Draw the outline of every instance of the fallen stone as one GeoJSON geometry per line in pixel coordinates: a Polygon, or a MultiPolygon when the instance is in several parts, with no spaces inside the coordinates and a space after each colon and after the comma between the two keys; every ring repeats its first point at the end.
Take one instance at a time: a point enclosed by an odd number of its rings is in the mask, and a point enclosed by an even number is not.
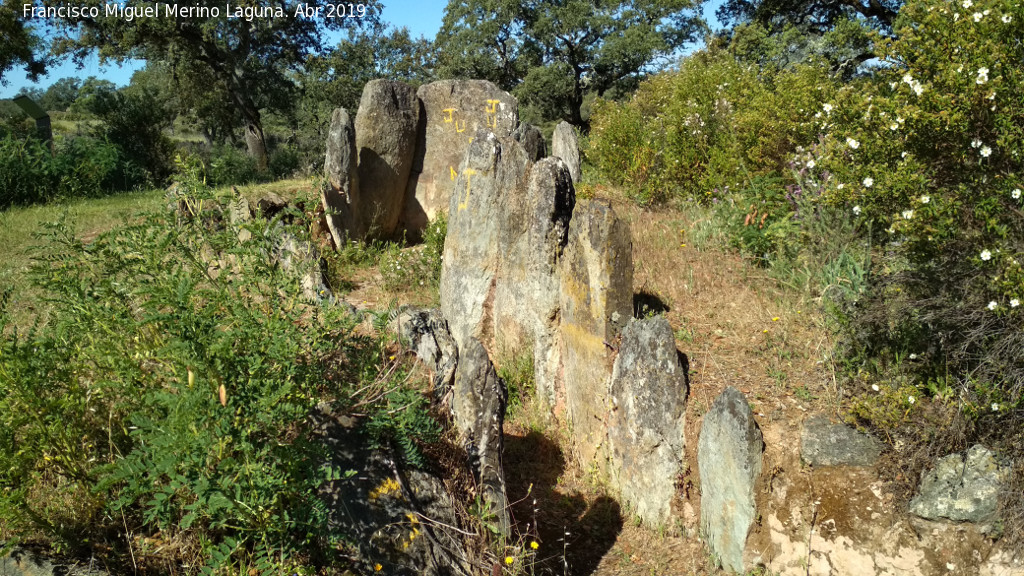
{"type": "Polygon", "coordinates": [[[7,555],[0,557],[0,576],[106,576],[106,572],[91,568],[74,564],[69,565],[61,562],[54,564],[55,558],[48,557],[23,548],[14,548],[7,555]]]}
{"type": "Polygon", "coordinates": [[[325,166],[326,181],[321,191],[321,200],[325,211],[327,224],[336,247],[342,247],[351,239],[361,239],[365,234],[362,223],[358,221],[358,178],[355,127],[346,109],[338,108],[333,111],[327,140],[325,166]]]}
{"type": "Polygon", "coordinates": [[[523,147],[510,138],[498,138],[489,133],[480,131],[459,168],[456,194],[451,194],[448,223],[440,282],[440,300],[442,313],[456,342],[461,350],[467,339],[472,337],[488,342],[491,318],[485,312],[485,305],[493,301],[493,288],[500,255],[498,242],[504,222],[502,196],[522,197],[530,164],[523,147]]]}
{"type": "Polygon", "coordinates": [[[432,384],[435,400],[444,405],[451,406],[451,394],[458,362],[458,351],[454,340],[449,332],[447,323],[438,309],[423,310],[411,309],[402,312],[394,320],[390,328],[417,356],[418,360],[426,365],[432,373],[432,384]]]}
{"type": "Polygon", "coordinates": [[[552,407],[555,402],[555,381],[560,362],[560,349],[558,338],[560,299],[559,263],[568,241],[569,224],[575,204],[575,195],[567,169],[560,159],[548,158],[534,165],[530,172],[525,198],[510,194],[503,196],[503,214],[499,237],[500,264],[496,275],[493,307],[496,349],[504,356],[529,355],[533,357],[535,384],[538,395],[552,407]]]}
{"type": "Polygon", "coordinates": [[[356,147],[358,158],[358,186],[357,219],[369,238],[390,238],[395,235],[402,213],[406,189],[413,163],[417,131],[420,119],[420,105],[414,89],[403,82],[380,79],[368,82],[364,89],[354,124],[356,147]]]}
{"type": "Polygon", "coordinates": [[[618,354],[612,372],[610,395],[613,407],[608,428],[608,438],[612,484],[619,490],[623,498],[648,527],[655,528],[666,525],[670,522],[671,502],[676,492],[675,481],[683,468],[684,454],[685,403],[688,392],[687,375],[680,361],[672,330],[664,315],[638,320],[631,320],[622,331],[618,354]]]}
{"type": "Polygon", "coordinates": [[[581,158],[579,142],[577,134],[573,126],[565,121],[561,121],[556,127],[553,135],[552,148],[552,156],[560,157],[564,160],[569,168],[570,174],[574,183],[579,183],[581,176],[581,158]]]}
{"type": "Polygon", "coordinates": [[[255,202],[258,213],[267,219],[271,219],[284,210],[289,206],[289,202],[279,195],[273,192],[263,192],[255,202]]]}
{"type": "Polygon", "coordinates": [[[332,297],[331,292],[324,279],[324,270],[325,264],[322,260],[318,251],[311,243],[298,239],[289,232],[279,232],[280,236],[277,242],[274,257],[280,264],[282,270],[299,283],[304,300],[311,302],[320,302],[332,297]]]}
{"type": "Polygon", "coordinates": [[[416,141],[416,152],[407,189],[402,220],[404,229],[414,234],[426,228],[427,222],[436,218],[438,214],[447,214],[453,190],[459,189],[456,182],[461,174],[460,166],[473,140],[479,132],[492,134],[500,138],[509,137],[518,124],[518,100],[490,82],[482,80],[444,80],[421,86],[416,93],[422,105],[422,119],[416,141]]]}
{"type": "Polygon", "coordinates": [[[492,527],[503,535],[510,535],[510,521],[502,461],[503,445],[503,424],[507,400],[507,390],[504,382],[497,374],[483,345],[474,338],[469,338],[459,348],[459,357],[455,380],[452,404],[455,425],[463,440],[484,501],[489,505],[492,527]]]}
{"type": "Polygon", "coordinates": [[[911,500],[910,509],[915,515],[931,520],[946,519],[959,522],[988,522],[997,519],[999,495],[1005,471],[997,462],[992,452],[980,445],[975,445],[965,453],[952,454],[939,459],[933,469],[923,475],[917,496],[911,500]]]}
{"type": "Polygon", "coordinates": [[[606,422],[610,404],[608,390],[618,333],[632,316],[632,254],[631,235],[627,221],[619,219],[608,202],[592,200],[577,202],[570,222],[567,245],[561,259],[560,320],[559,334],[561,339],[565,404],[581,459],[585,464],[597,460],[599,449],[606,437],[606,422]]]}
{"type": "Polygon", "coordinates": [[[805,422],[801,435],[801,457],[804,462],[812,466],[872,466],[880,456],[883,448],[881,443],[872,436],[859,432],[852,428],[843,424],[833,424],[826,415],[816,415],[805,422]]]}
{"type": "Polygon", "coordinates": [[[702,424],[698,445],[698,460],[701,489],[701,528],[712,551],[716,554],[724,568],[738,574],[745,573],[743,554],[749,530],[757,514],[754,489],[762,467],[763,438],[744,395],[734,388],[728,387],[713,403],[702,424]]]}
{"type": "Polygon", "coordinates": [[[532,162],[537,162],[547,156],[546,143],[540,128],[531,124],[525,123],[521,123],[512,134],[513,138],[522,144],[528,155],[532,162]]]}

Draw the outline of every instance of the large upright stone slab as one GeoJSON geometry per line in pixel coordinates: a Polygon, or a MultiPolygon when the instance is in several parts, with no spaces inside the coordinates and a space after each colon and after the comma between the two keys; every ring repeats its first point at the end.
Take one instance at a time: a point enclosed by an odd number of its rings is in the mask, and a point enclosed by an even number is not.
{"type": "Polygon", "coordinates": [[[413,164],[417,130],[420,118],[420,106],[415,89],[401,82],[379,79],[366,83],[355,122],[359,188],[358,217],[362,227],[371,238],[388,238],[395,234],[402,212],[407,184],[413,164]]]}
{"type": "Polygon", "coordinates": [[[532,161],[537,162],[547,156],[546,142],[540,128],[534,125],[526,123],[521,123],[512,134],[514,139],[521,143],[532,161]]]}
{"type": "Polygon", "coordinates": [[[607,416],[611,406],[608,391],[617,334],[632,316],[632,245],[628,222],[618,218],[608,202],[591,200],[577,202],[570,224],[567,245],[561,263],[560,322],[565,404],[579,455],[585,463],[595,461],[606,436],[607,416]]]}
{"type": "Polygon", "coordinates": [[[357,219],[358,209],[358,179],[355,128],[346,109],[338,108],[333,111],[326,145],[325,174],[327,180],[321,192],[321,200],[324,207],[327,224],[336,247],[340,250],[349,239],[361,239],[365,233],[357,219]]]}
{"type": "Polygon", "coordinates": [[[631,321],[622,331],[618,354],[613,368],[610,391],[612,406],[608,431],[611,483],[647,526],[654,528],[667,525],[670,519],[671,502],[676,492],[675,482],[683,468],[684,452],[685,403],[688,391],[687,376],[678,354],[672,329],[664,315],[631,321]]]}
{"type": "Polygon", "coordinates": [[[698,461],[701,486],[701,524],[706,540],[724,568],[735,573],[744,574],[743,554],[749,530],[756,516],[755,483],[761,472],[764,445],[762,436],[745,397],[736,388],[728,387],[713,403],[702,424],[698,446],[698,461]]]}
{"type": "Polygon", "coordinates": [[[458,365],[456,372],[452,407],[455,424],[464,442],[484,500],[489,504],[498,530],[505,535],[510,534],[510,522],[502,461],[503,443],[503,422],[507,401],[507,390],[504,382],[498,376],[483,345],[474,338],[469,338],[460,346],[458,365]]]}
{"type": "Polygon", "coordinates": [[[564,160],[569,168],[573,182],[579,182],[581,175],[581,157],[578,137],[574,127],[567,122],[563,121],[556,126],[553,134],[552,145],[552,156],[560,157],[564,160]]]}
{"type": "Polygon", "coordinates": [[[460,165],[472,141],[480,131],[500,137],[509,137],[518,125],[518,103],[516,99],[490,82],[481,80],[444,80],[420,86],[417,95],[422,104],[423,121],[417,137],[416,154],[406,193],[405,206],[402,219],[404,228],[412,232],[423,230],[428,222],[439,214],[447,212],[452,191],[456,189],[460,165]]]}
{"type": "Polygon", "coordinates": [[[460,166],[456,187],[449,200],[449,218],[444,250],[440,284],[441,311],[460,350],[468,338],[473,337],[487,342],[493,333],[490,315],[485,315],[485,307],[489,308],[494,296],[494,280],[500,259],[499,238],[505,225],[503,197],[521,198],[525,189],[530,163],[521,145],[510,137],[498,138],[486,131],[479,131],[460,166]]]}
{"type": "Polygon", "coordinates": [[[569,224],[575,204],[575,194],[567,168],[559,158],[548,158],[532,166],[524,197],[509,195],[503,196],[502,223],[498,239],[500,262],[496,277],[493,311],[497,352],[504,356],[529,355],[533,357],[536,389],[539,396],[553,406],[555,398],[555,380],[560,362],[558,335],[560,300],[559,263],[568,241],[569,224]]]}

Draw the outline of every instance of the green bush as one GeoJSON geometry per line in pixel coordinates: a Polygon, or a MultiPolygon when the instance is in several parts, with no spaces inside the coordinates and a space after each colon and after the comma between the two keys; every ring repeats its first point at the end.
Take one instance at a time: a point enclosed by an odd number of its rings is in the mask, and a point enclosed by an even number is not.
{"type": "Polygon", "coordinates": [[[430,223],[424,232],[422,244],[403,250],[399,244],[389,244],[380,257],[379,268],[383,277],[385,289],[395,291],[410,289],[427,289],[436,294],[439,287],[442,259],[447,228],[447,224],[444,216],[439,216],[434,222],[430,223]]]}
{"type": "Polygon", "coordinates": [[[211,185],[222,186],[250,183],[260,181],[262,177],[257,167],[255,159],[249,156],[243,151],[233,146],[225,145],[214,148],[207,163],[207,172],[211,185]]]}
{"type": "MultiPolygon", "coordinates": [[[[189,220],[162,213],[148,216],[143,222],[103,234],[90,244],[82,244],[66,225],[53,225],[53,245],[36,268],[36,280],[54,306],[48,324],[20,332],[0,315],[0,517],[7,539],[46,538],[65,551],[102,555],[116,564],[139,552],[139,541],[126,541],[125,536],[160,540],[190,566],[185,572],[295,572],[335,557],[346,536],[328,521],[328,510],[317,494],[320,485],[349,471],[330,469],[325,447],[311,436],[310,414],[323,402],[342,412],[355,405],[370,419],[378,444],[396,443],[415,458],[415,438],[429,439],[434,428],[424,411],[424,399],[385,370],[382,342],[352,334],[354,320],[339,307],[302,301],[300,283],[269,259],[281,222],[258,220],[248,224],[252,237],[242,242],[235,230],[221,227],[217,200],[191,173],[180,185],[205,217],[189,220]]],[[[299,236],[305,228],[297,224],[288,231],[299,236]]]]}

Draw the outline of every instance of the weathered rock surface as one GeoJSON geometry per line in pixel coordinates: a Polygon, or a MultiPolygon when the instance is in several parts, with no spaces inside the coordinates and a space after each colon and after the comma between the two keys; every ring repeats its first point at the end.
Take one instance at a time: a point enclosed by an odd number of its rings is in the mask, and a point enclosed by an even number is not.
{"type": "Polygon", "coordinates": [[[512,134],[514,139],[522,144],[528,155],[533,162],[537,162],[547,156],[546,143],[543,135],[539,127],[526,123],[521,123],[512,134]]]}
{"type": "Polygon", "coordinates": [[[965,453],[952,454],[939,459],[934,468],[923,476],[919,489],[919,493],[910,503],[911,512],[924,518],[933,520],[944,519],[969,522],[983,522],[996,520],[1001,482],[1004,474],[991,451],[980,445],[975,445],[965,453]]]}
{"type": "Polygon", "coordinates": [[[333,111],[327,141],[325,168],[326,183],[321,193],[321,200],[325,210],[328,227],[335,244],[339,249],[346,244],[349,239],[361,239],[366,232],[357,218],[358,212],[358,179],[355,128],[347,110],[339,108],[333,111]]]}
{"type": "Polygon", "coordinates": [[[749,530],[756,516],[755,483],[761,472],[764,444],[762,436],[745,397],[736,388],[728,387],[713,403],[702,424],[698,445],[698,461],[701,486],[701,527],[711,548],[719,558],[723,567],[735,573],[744,573],[743,553],[749,530]]]}
{"type": "Polygon", "coordinates": [[[503,440],[503,424],[507,400],[507,390],[504,382],[497,374],[483,345],[474,338],[469,338],[459,348],[459,359],[456,373],[452,406],[455,424],[465,443],[472,467],[479,483],[484,500],[488,503],[495,520],[495,528],[505,535],[510,534],[510,522],[502,462],[503,440]]]}
{"type": "Polygon", "coordinates": [[[524,198],[510,194],[503,197],[503,220],[499,236],[500,263],[496,277],[493,311],[495,329],[495,344],[500,355],[533,355],[536,391],[552,406],[555,400],[555,381],[560,361],[558,335],[560,300],[559,263],[568,240],[569,223],[575,203],[575,195],[567,169],[561,159],[549,158],[535,164],[531,170],[524,198]]]}
{"type": "Polygon", "coordinates": [[[359,197],[357,205],[359,223],[370,238],[387,238],[395,234],[402,212],[409,175],[413,165],[417,131],[420,119],[420,104],[413,88],[401,82],[379,79],[366,83],[355,120],[355,138],[358,157],[358,175],[359,197]]]}
{"type": "Polygon", "coordinates": [[[500,139],[487,132],[480,131],[459,168],[456,191],[450,198],[449,216],[440,283],[440,296],[442,313],[456,342],[461,350],[467,339],[472,337],[487,341],[489,317],[485,313],[485,306],[493,302],[494,278],[499,264],[499,237],[505,224],[502,197],[508,195],[518,197],[523,194],[530,164],[523,147],[509,137],[500,139]]]}
{"type": "Polygon", "coordinates": [[[882,444],[872,436],[859,432],[852,428],[843,424],[833,424],[826,415],[818,415],[806,420],[801,435],[801,457],[804,462],[813,466],[871,466],[876,462],[882,451],[882,444]]]}
{"type": "Polygon", "coordinates": [[[449,332],[447,323],[438,309],[422,310],[413,309],[404,311],[395,318],[391,330],[399,335],[400,340],[416,353],[418,359],[428,367],[433,375],[432,380],[433,391],[436,401],[451,406],[450,394],[454,383],[455,373],[458,362],[458,351],[454,340],[449,332]]]}
{"type": "Polygon", "coordinates": [[[613,367],[610,394],[613,408],[608,429],[608,440],[612,484],[618,488],[622,497],[648,526],[654,528],[667,525],[670,519],[671,501],[676,491],[675,480],[683,468],[684,446],[685,404],[688,392],[687,377],[684,366],[680,362],[672,330],[665,316],[656,316],[641,320],[631,320],[622,331],[619,352],[613,367]]]}
{"type": "Polygon", "coordinates": [[[308,242],[300,240],[289,232],[279,231],[280,236],[277,242],[274,258],[280,263],[282,269],[300,283],[303,296],[307,301],[316,302],[331,298],[332,294],[324,279],[324,264],[317,249],[308,242]]]}
{"type": "Polygon", "coordinates": [[[43,556],[22,548],[16,548],[7,555],[0,558],[0,576],[106,576],[106,572],[76,564],[69,565],[59,562],[54,565],[54,559],[43,556]]]}
{"type": "Polygon", "coordinates": [[[632,316],[632,245],[628,223],[618,217],[608,203],[601,201],[580,201],[576,205],[570,222],[567,245],[561,260],[560,320],[565,404],[574,432],[574,440],[584,462],[594,461],[606,436],[606,421],[610,406],[608,390],[613,360],[614,342],[619,332],[632,316]]]}
{"type": "Polygon", "coordinates": [[[565,121],[561,121],[556,127],[554,131],[552,143],[552,156],[563,158],[569,168],[570,173],[574,183],[579,182],[581,175],[581,158],[579,142],[577,134],[573,126],[565,121]]]}
{"type": "Polygon", "coordinates": [[[370,444],[358,420],[345,416],[335,416],[322,407],[313,416],[315,437],[330,448],[330,461],[324,463],[340,471],[354,470],[359,473],[328,482],[321,490],[320,496],[331,512],[330,522],[352,537],[351,541],[358,549],[366,573],[375,573],[374,564],[381,564],[383,574],[446,576],[471,573],[470,567],[464,564],[465,552],[457,533],[445,531],[440,524],[419,521],[420,515],[455,527],[454,502],[440,478],[419,470],[407,470],[396,465],[402,459],[369,448],[370,444]]]}
{"type": "Polygon", "coordinates": [[[422,120],[416,140],[416,153],[406,193],[402,220],[405,230],[416,231],[424,229],[428,221],[448,211],[453,190],[459,189],[457,181],[461,175],[460,166],[473,138],[478,138],[478,132],[490,133],[500,138],[510,136],[518,124],[518,103],[515,98],[488,81],[478,80],[444,80],[421,86],[417,92],[422,108],[422,120]]]}

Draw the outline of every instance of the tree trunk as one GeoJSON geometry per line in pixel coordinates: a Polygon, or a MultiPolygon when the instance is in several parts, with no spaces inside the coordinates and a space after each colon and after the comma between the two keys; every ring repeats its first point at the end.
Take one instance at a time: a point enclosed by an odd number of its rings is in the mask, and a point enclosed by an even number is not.
{"type": "Polygon", "coordinates": [[[261,172],[265,171],[268,166],[268,156],[265,137],[261,124],[257,122],[248,122],[245,127],[245,138],[249,156],[256,160],[257,169],[261,172]]]}

